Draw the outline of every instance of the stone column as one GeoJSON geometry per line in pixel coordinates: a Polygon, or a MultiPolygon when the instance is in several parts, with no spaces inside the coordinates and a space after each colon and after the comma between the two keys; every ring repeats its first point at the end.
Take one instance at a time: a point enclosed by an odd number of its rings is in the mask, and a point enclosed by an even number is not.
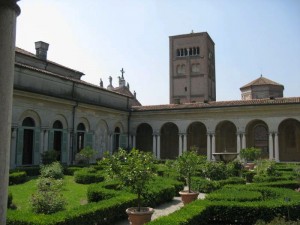
{"type": "Polygon", "coordinates": [[[269,133],[269,160],[273,160],[274,157],[273,152],[273,134],[271,133],[269,133]]]}
{"type": "Polygon", "coordinates": [[[214,158],[213,153],[217,152],[216,151],[215,142],[215,134],[212,134],[212,160],[216,161],[215,160],[215,156],[214,158]]]}
{"type": "Polygon", "coordinates": [[[157,155],[156,151],[157,153],[156,144],[156,135],[154,134],[152,135],[153,139],[153,146],[152,150],[154,157],[158,158],[157,157],[157,155]]]}
{"type": "Polygon", "coordinates": [[[0,54],[1,56],[0,65],[0,137],[1,148],[0,149],[0,157],[1,161],[0,166],[0,179],[1,183],[0,188],[0,224],[6,225],[7,200],[8,192],[8,182],[9,174],[10,154],[11,131],[12,109],[13,90],[14,74],[15,52],[16,21],[16,17],[20,14],[20,9],[16,3],[18,0],[1,0],[0,5],[0,54]]]}
{"type": "Polygon", "coordinates": [[[160,159],[160,136],[158,133],[157,138],[157,159],[160,159]]]}
{"type": "Polygon", "coordinates": [[[187,151],[187,134],[183,134],[183,150],[182,148],[183,152],[185,152],[187,151]]]}
{"type": "Polygon", "coordinates": [[[279,145],[278,138],[278,134],[276,131],[275,136],[274,142],[276,143],[274,143],[275,147],[275,161],[278,162],[279,162],[279,145]]]}
{"type": "Polygon", "coordinates": [[[17,133],[17,128],[12,128],[11,138],[11,142],[10,157],[10,168],[15,168],[16,166],[15,160],[16,156],[16,149],[17,133]]]}
{"type": "Polygon", "coordinates": [[[237,153],[240,153],[241,147],[241,137],[240,133],[237,133],[237,153]]]}
{"type": "Polygon", "coordinates": [[[246,148],[246,137],[245,133],[242,133],[242,149],[246,148]]]}
{"type": "Polygon", "coordinates": [[[211,138],[209,137],[211,137],[209,133],[207,133],[207,160],[210,161],[211,159],[211,138]]]}
{"type": "Polygon", "coordinates": [[[182,134],[179,134],[179,156],[181,156],[183,152],[182,139],[182,134]]]}
{"type": "Polygon", "coordinates": [[[110,153],[112,154],[114,150],[113,147],[114,149],[114,134],[113,132],[110,136],[110,153]]]}
{"type": "MultiPolygon", "coordinates": [[[[47,151],[48,149],[49,135],[49,130],[48,129],[44,129],[43,132],[44,132],[43,145],[43,152],[47,151]]],[[[50,148],[49,150],[51,150],[50,148]]]]}

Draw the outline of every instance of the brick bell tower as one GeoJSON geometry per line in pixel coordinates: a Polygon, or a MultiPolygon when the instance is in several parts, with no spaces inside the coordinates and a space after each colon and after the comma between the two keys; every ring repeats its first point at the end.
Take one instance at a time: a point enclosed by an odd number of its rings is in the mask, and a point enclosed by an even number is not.
{"type": "Polygon", "coordinates": [[[170,86],[170,104],[175,104],[199,102],[212,101],[216,101],[216,90],[215,67],[214,43],[213,41],[207,32],[193,33],[188,34],[178,35],[169,37],[169,46],[170,86]]]}

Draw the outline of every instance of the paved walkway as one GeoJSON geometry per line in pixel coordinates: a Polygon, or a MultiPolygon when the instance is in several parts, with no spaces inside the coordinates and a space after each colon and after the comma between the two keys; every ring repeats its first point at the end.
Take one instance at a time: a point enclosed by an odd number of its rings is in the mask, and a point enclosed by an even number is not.
{"type": "MultiPolygon", "coordinates": [[[[161,205],[153,209],[155,209],[154,215],[153,213],[152,218],[152,220],[154,220],[159,217],[162,216],[167,215],[183,207],[183,203],[181,201],[181,197],[174,197],[172,201],[161,205]]],[[[116,225],[129,225],[129,223],[127,219],[125,220],[120,221],[116,223],[114,224],[116,225]]],[[[198,199],[203,199],[205,198],[205,194],[200,193],[198,197],[198,199]]]]}

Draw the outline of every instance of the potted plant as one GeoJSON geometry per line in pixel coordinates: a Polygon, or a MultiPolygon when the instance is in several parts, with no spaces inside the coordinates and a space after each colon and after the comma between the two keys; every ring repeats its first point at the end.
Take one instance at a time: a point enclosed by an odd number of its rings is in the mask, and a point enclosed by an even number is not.
{"type": "Polygon", "coordinates": [[[149,207],[141,207],[141,198],[143,194],[147,192],[147,185],[154,176],[154,159],[152,153],[140,151],[136,149],[133,149],[129,152],[119,148],[119,151],[112,155],[106,155],[104,161],[107,166],[109,173],[114,176],[118,178],[123,186],[129,187],[133,192],[137,194],[137,207],[133,207],[126,209],[129,219],[131,225],[141,225],[151,221],[151,217],[154,212],[154,209],[149,207]]]}
{"type": "Polygon", "coordinates": [[[244,160],[245,161],[247,165],[246,166],[247,169],[254,169],[254,161],[260,158],[261,154],[261,149],[253,147],[249,148],[247,148],[241,149],[240,154],[240,158],[244,160]]]}
{"type": "Polygon", "coordinates": [[[175,167],[181,176],[186,180],[186,185],[187,183],[188,190],[183,190],[179,192],[179,195],[180,193],[183,204],[185,205],[197,199],[199,194],[199,192],[191,190],[192,178],[192,176],[196,175],[197,169],[198,168],[200,163],[201,163],[201,159],[196,150],[192,148],[191,150],[185,152],[175,160],[175,167]]]}

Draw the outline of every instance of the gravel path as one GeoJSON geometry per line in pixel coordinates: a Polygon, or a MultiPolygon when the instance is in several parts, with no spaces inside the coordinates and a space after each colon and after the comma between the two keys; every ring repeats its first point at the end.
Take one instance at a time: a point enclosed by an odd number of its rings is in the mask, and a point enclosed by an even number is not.
{"type": "MultiPolygon", "coordinates": [[[[152,216],[152,220],[154,220],[159,217],[162,216],[167,215],[183,207],[183,203],[181,201],[181,197],[174,197],[172,201],[161,205],[155,208],[155,211],[153,215],[152,216]]],[[[128,220],[123,220],[113,224],[116,225],[129,225],[129,224],[128,220]]],[[[198,199],[203,199],[205,198],[205,194],[200,193],[198,197],[198,199]]]]}

